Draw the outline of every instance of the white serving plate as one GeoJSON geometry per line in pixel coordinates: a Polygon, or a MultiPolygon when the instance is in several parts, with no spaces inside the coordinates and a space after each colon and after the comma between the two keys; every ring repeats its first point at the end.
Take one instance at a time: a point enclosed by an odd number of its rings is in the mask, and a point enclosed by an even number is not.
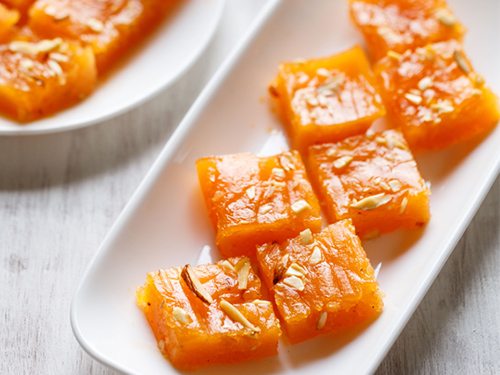
{"type": "MultiPolygon", "coordinates": [[[[159,352],[149,327],[134,301],[136,287],[144,283],[146,272],[169,266],[208,261],[217,257],[213,247],[213,234],[207,218],[198,185],[194,162],[200,156],[248,151],[270,154],[287,148],[280,126],[261,98],[266,96],[266,88],[280,61],[294,58],[328,55],[362,41],[348,20],[345,1],[316,0],[305,5],[301,0],[272,0],[267,5],[243,42],[219,70],[193,106],[110,232],[87,271],[72,303],[71,320],[75,336],[86,351],[96,359],[116,369],[133,374],[170,374],[176,372],[159,352]]],[[[375,370],[416,308],[466,228],[498,173],[500,162],[500,128],[496,128],[482,143],[462,145],[446,151],[418,156],[421,173],[432,183],[432,222],[422,231],[398,232],[367,243],[366,248],[373,265],[381,267],[378,279],[385,294],[385,310],[379,319],[362,332],[338,338],[323,337],[295,346],[281,345],[279,357],[249,363],[211,368],[199,372],[215,374],[255,374],[273,372],[304,374],[367,374],[375,370]]],[[[467,0],[449,0],[469,29],[466,48],[476,65],[496,91],[500,93],[500,49],[492,48],[500,31],[499,6],[496,0],[483,1],[480,8],[467,0]]]]}
{"type": "Polygon", "coordinates": [[[29,135],[65,131],[98,123],[131,109],[170,85],[188,69],[202,53],[214,34],[222,14],[224,0],[182,0],[179,5],[152,36],[140,48],[106,79],[100,82],[96,90],[91,96],[80,103],[46,118],[22,125],[5,117],[0,117],[0,135],[29,135]]]}

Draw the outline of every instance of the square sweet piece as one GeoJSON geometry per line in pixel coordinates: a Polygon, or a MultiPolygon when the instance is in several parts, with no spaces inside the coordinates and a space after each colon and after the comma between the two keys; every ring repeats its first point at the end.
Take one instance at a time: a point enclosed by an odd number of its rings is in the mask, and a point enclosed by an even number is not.
{"type": "Polygon", "coordinates": [[[95,53],[98,69],[100,73],[104,72],[124,54],[132,49],[135,44],[144,36],[152,31],[161,21],[169,9],[178,1],[168,0],[37,0],[30,9],[29,16],[29,26],[38,34],[44,37],[54,37],[58,36],[77,40],[91,47],[95,53]]]}
{"type": "Polygon", "coordinates": [[[313,144],[332,142],[365,132],[373,121],[386,114],[380,95],[377,92],[374,84],[375,80],[368,61],[361,47],[355,47],[344,52],[330,57],[297,62],[284,63],[279,68],[279,73],[269,89],[275,105],[287,128],[292,147],[303,153],[307,153],[307,147],[313,144]]]}
{"type": "Polygon", "coordinates": [[[367,239],[400,227],[409,228],[420,227],[429,221],[429,189],[420,175],[415,161],[401,133],[395,130],[388,130],[379,134],[352,137],[338,143],[313,146],[309,151],[309,165],[311,178],[324,202],[329,222],[351,218],[359,236],[367,239]]]}
{"type": "Polygon", "coordinates": [[[497,123],[500,115],[497,97],[485,84],[483,79],[473,69],[460,44],[454,40],[434,44],[403,53],[399,58],[387,57],[381,60],[374,68],[378,77],[388,112],[394,125],[400,127],[411,147],[415,149],[440,148],[484,134],[491,130],[497,123]]]}
{"type": "Polygon", "coordinates": [[[236,362],[264,357],[276,354],[278,341],[281,334],[279,322],[274,313],[272,303],[261,299],[261,283],[247,257],[232,258],[213,264],[179,267],[148,273],[145,285],[137,291],[137,303],[144,313],[152,329],[162,353],[176,367],[183,370],[191,370],[207,365],[236,362]]]}
{"type": "Polygon", "coordinates": [[[306,227],[318,232],[321,227],[321,216],[319,204],[307,177],[304,165],[298,152],[292,151],[268,157],[261,157],[248,153],[202,158],[197,163],[199,180],[209,214],[216,232],[216,243],[223,256],[246,255],[255,256],[256,245],[274,241],[279,241],[295,236],[306,227]]]}
{"type": "Polygon", "coordinates": [[[444,0],[350,0],[350,11],[353,21],[363,34],[372,57],[377,60],[392,52],[401,53],[409,49],[414,49],[431,43],[453,39],[461,40],[465,31],[461,23],[457,20],[444,0]]]}
{"type": "Polygon", "coordinates": [[[78,44],[57,38],[53,39],[31,40],[15,40],[0,46],[0,111],[21,122],[33,120],[53,113],[78,102],[91,93],[95,88],[97,76],[94,56],[90,48],[82,47],[78,44]]]}
{"type": "Polygon", "coordinates": [[[383,303],[373,269],[354,230],[351,220],[342,220],[325,228],[322,232],[313,235],[307,229],[296,238],[288,240],[281,244],[267,244],[259,247],[257,253],[259,267],[264,281],[274,299],[280,319],[289,339],[293,344],[327,332],[339,332],[369,323],[379,315],[383,308],[383,303]]]}

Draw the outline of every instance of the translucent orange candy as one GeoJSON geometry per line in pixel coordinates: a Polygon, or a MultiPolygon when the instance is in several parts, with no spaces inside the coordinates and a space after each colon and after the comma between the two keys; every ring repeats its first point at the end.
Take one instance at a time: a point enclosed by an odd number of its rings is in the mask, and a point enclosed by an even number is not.
{"type": "Polygon", "coordinates": [[[317,231],[321,228],[321,220],[319,204],[311,186],[307,179],[305,168],[298,152],[292,151],[268,157],[261,157],[248,153],[203,158],[196,162],[200,184],[211,220],[216,231],[216,243],[223,256],[245,255],[254,256],[256,245],[272,241],[277,241],[292,237],[307,228],[317,231]]]}
{"type": "Polygon", "coordinates": [[[13,32],[15,32],[15,27],[14,27],[20,18],[20,14],[17,10],[13,10],[8,8],[4,5],[0,3],[0,41],[2,42],[8,39],[8,37],[12,35],[13,32]]]}
{"type": "Polygon", "coordinates": [[[278,110],[286,125],[291,141],[292,147],[304,153],[309,145],[321,143],[337,141],[347,137],[365,132],[374,120],[384,115],[385,111],[381,98],[374,87],[374,78],[368,60],[360,47],[355,47],[342,53],[325,58],[296,62],[285,63],[280,66],[278,75],[269,90],[277,105],[278,110]]]}
{"type": "Polygon", "coordinates": [[[343,220],[329,226],[316,235],[307,230],[296,238],[288,240],[281,244],[274,243],[260,246],[257,252],[258,262],[262,277],[274,299],[280,319],[292,344],[328,332],[338,332],[367,323],[376,318],[383,309],[383,304],[373,269],[362,247],[360,240],[356,235],[351,220],[343,220]]]}
{"type": "Polygon", "coordinates": [[[271,302],[261,300],[261,283],[247,258],[232,258],[215,264],[180,267],[149,273],[145,285],[137,291],[137,303],[144,313],[152,329],[162,353],[179,369],[188,370],[207,365],[236,362],[273,355],[277,353],[277,345],[281,332],[278,320],[275,316],[271,302]]]}
{"type": "Polygon", "coordinates": [[[0,46],[0,111],[22,122],[32,120],[58,111],[78,102],[92,92],[96,84],[96,73],[94,56],[91,50],[74,43],[56,39],[46,39],[14,40],[7,44],[0,46]]]}
{"type": "Polygon", "coordinates": [[[30,16],[29,25],[37,33],[45,37],[60,37],[74,39],[92,47],[95,54],[99,72],[105,71],[125,53],[130,50],[163,19],[167,11],[177,2],[168,0],[37,0],[30,9],[30,16]]]}
{"type": "Polygon", "coordinates": [[[327,216],[330,222],[351,218],[358,233],[362,238],[369,238],[401,227],[412,228],[424,225],[430,219],[429,204],[429,190],[419,173],[416,163],[401,133],[394,130],[389,130],[382,133],[352,137],[338,143],[313,146],[309,151],[309,166],[311,178],[317,189],[326,209],[327,216]]]}
{"type": "Polygon", "coordinates": [[[374,68],[379,80],[385,103],[394,126],[400,126],[412,148],[441,148],[489,132],[497,123],[500,115],[498,99],[490,89],[485,86],[484,81],[473,69],[460,44],[454,40],[429,45],[412,51],[408,51],[399,56],[390,56],[381,60],[374,68]]]}
{"type": "Polygon", "coordinates": [[[409,49],[414,49],[430,43],[452,39],[461,40],[465,30],[461,23],[457,20],[444,0],[350,0],[350,6],[351,16],[354,22],[363,34],[372,57],[376,60],[385,56],[390,51],[401,53],[409,49]]]}

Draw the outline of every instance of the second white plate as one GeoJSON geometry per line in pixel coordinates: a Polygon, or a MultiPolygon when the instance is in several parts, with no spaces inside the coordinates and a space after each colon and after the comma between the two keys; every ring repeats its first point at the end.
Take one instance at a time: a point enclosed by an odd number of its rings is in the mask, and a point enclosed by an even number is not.
{"type": "Polygon", "coordinates": [[[196,61],[213,36],[222,14],[225,0],[190,0],[182,2],[139,50],[108,78],[98,86],[96,90],[91,96],[80,103],[68,109],[46,118],[22,125],[4,117],[0,117],[0,135],[29,135],[64,131],[94,124],[103,121],[133,108],[171,84],[196,61]]]}

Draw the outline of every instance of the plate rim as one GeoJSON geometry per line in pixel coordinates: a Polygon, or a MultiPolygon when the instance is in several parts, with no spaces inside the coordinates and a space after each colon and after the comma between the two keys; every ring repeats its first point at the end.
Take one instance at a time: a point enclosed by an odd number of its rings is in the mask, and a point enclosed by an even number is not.
{"type": "MultiPolygon", "coordinates": [[[[153,186],[165,163],[168,162],[188,130],[193,126],[194,120],[202,110],[214,91],[218,89],[248,45],[252,42],[254,37],[266,23],[280,5],[284,4],[287,0],[269,0],[264,6],[244,36],[224,61],[197,98],[156,159],[142,181],[129,200],[109,231],[89,263],[82,277],[71,302],[70,316],[71,326],[75,337],[84,350],[92,357],[101,363],[119,371],[129,374],[135,374],[121,365],[101,354],[86,340],[78,325],[77,306],[79,295],[89,275],[100,259],[106,255],[105,249],[114,241],[121,228],[126,224],[131,214],[153,186]]],[[[443,245],[443,251],[434,261],[416,293],[404,312],[394,324],[383,350],[377,351],[366,370],[367,374],[375,372],[412,316],[459,242],[496,179],[500,173],[500,153],[490,168],[487,176],[476,191],[475,196],[464,216],[443,245]]]]}
{"type": "MultiPolygon", "coordinates": [[[[0,137],[23,136],[32,136],[44,134],[55,134],[79,129],[94,125],[97,125],[129,112],[157,96],[174,84],[187,73],[200,58],[207,49],[217,30],[220,23],[225,6],[227,0],[213,0],[216,1],[214,16],[208,32],[204,34],[203,40],[201,41],[201,45],[189,59],[185,65],[181,67],[175,75],[168,80],[154,87],[132,103],[116,110],[96,117],[89,120],[77,122],[68,122],[56,127],[41,128],[30,128],[31,123],[19,123],[16,128],[0,129],[0,137]]],[[[113,74],[108,79],[113,79],[113,74]]],[[[57,113],[52,116],[57,116],[57,113]]]]}

